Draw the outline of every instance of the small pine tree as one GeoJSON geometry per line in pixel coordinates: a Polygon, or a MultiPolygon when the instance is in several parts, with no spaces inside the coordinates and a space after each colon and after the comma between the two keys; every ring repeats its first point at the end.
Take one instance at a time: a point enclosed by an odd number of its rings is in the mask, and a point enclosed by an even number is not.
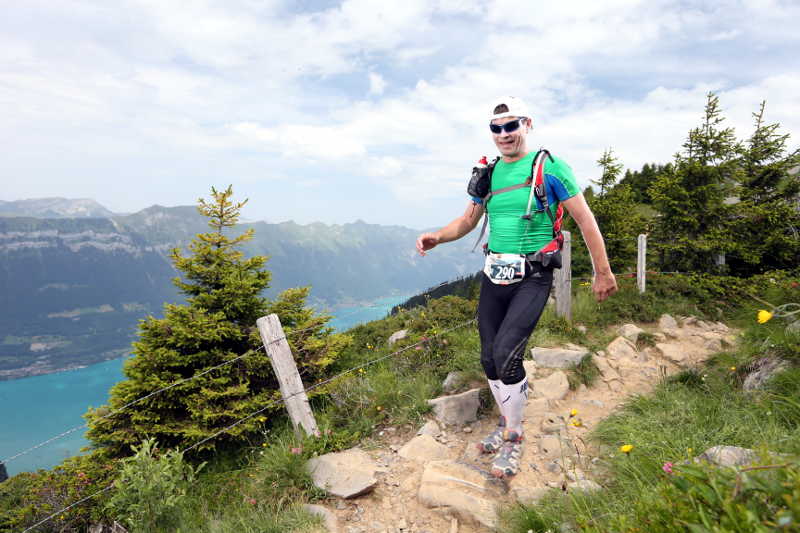
{"type": "Polygon", "coordinates": [[[765,102],[761,102],[758,112],[753,113],[754,123],[754,132],[745,144],[740,147],[740,186],[737,192],[740,200],[734,207],[736,214],[735,221],[736,247],[728,261],[733,274],[750,275],[776,269],[795,268],[800,261],[800,177],[797,172],[800,165],[800,149],[787,154],[788,134],[779,134],[779,123],[765,124],[764,118],[765,102]]]}
{"type": "MultiPolygon", "coordinates": [[[[596,196],[590,187],[583,193],[596,219],[605,241],[607,253],[612,270],[619,273],[635,267],[637,247],[637,236],[646,231],[647,222],[636,203],[631,186],[627,184],[615,184],[623,165],[618,160],[611,149],[607,149],[597,162],[603,171],[600,180],[593,182],[601,187],[602,193],[596,196]]],[[[572,271],[579,275],[590,275],[592,270],[591,259],[576,224],[571,219],[566,228],[573,232],[572,263],[572,271]]]]}
{"type": "Polygon", "coordinates": [[[718,98],[712,93],[708,93],[702,126],[690,131],[682,154],[676,154],[675,164],[662,172],[649,189],[653,204],[660,214],[654,229],[653,247],[659,251],[661,270],[702,271],[712,271],[716,270],[715,259],[718,254],[731,251],[734,245],[731,236],[732,211],[726,201],[733,193],[737,169],[735,157],[737,147],[733,129],[720,127],[724,119],[721,115],[718,98]]]}
{"type": "MultiPolygon", "coordinates": [[[[288,289],[272,302],[260,295],[269,285],[270,273],[262,269],[267,259],[261,256],[245,259],[238,247],[253,236],[252,228],[232,238],[226,231],[235,228],[243,202],[232,201],[232,190],[230,186],[224,191],[212,190],[211,200],[199,200],[198,210],[209,219],[211,232],[198,234],[188,247],[190,254],[184,257],[178,248],[172,251],[173,264],[185,277],[173,280],[187,299],[184,305],[165,304],[164,318],[147,317],[140,322],[139,339],[133,346],[135,356],[124,364],[125,379],[111,388],[108,406],[88,411],[89,430],[87,436],[97,448],[114,457],[128,456],[131,448],[146,438],[155,438],[166,447],[184,448],[199,442],[280,398],[277,382],[255,326],[257,318],[273,312],[278,314],[306,383],[321,377],[350,339],[325,326],[330,316],[318,315],[304,306],[309,288],[288,289]],[[213,367],[244,356],[240,359],[142,401],[106,418],[101,418],[108,413],[182,379],[196,376],[213,367]]],[[[275,407],[242,423],[198,447],[196,451],[211,451],[227,444],[240,444],[256,436],[272,413],[283,411],[279,402],[275,407]]]]}
{"type": "Polygon", "coordinates": [[[704,112],[703,122],[700,127],[690,130],[688,137],[683,146],[687,159],[699,162],[702,166],[713,165],[727,161],[731,158],[736,147],[736,140],[733,128],[722,128],[721,126],[725,119],[721,115],[719,99],[713,92],[708,92],[704,112]]]}
{"type": "Polygon", "coordinates": [[[600,187],[600,197],[604,196],[608,190],[610,190],[617,181],[623,165],[619,163],[617,158],[613,154],[613,150],[608,147],[597,161],[602,170],[601,176],[596,180],[591,180],[592,183],[600,187]]]}

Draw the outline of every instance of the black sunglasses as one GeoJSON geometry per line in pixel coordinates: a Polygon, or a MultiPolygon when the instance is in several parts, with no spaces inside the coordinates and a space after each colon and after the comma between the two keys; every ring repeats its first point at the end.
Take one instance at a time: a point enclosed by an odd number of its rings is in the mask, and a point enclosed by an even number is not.
{"type": "Polygon", "coordinates": [[[526,119],[523,118],[518,118],[518,119],[511,121],[501,125],[495,124],[490,123],[489,127],[493,134],[500,134],[504,129],[506,133],[511,133],[515,131],[522,125],[522,121],[526,119]]]}

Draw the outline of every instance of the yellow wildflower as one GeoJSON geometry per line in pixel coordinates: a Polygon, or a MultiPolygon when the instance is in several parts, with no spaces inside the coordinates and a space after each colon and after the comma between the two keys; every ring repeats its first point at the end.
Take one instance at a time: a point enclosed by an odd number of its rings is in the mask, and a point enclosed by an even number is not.
{"type": "Polygon", "coordinates": [[[381,407],[380,405],[376,407],[377,412],[378,411],[381,411],[383,409],[382,406],[381,407]]]}
{"type": "Polygon", "coordinates": [[[736,366],[731,366],[730,369],[730,371],[736,371],[736,366]]]}
{"type": "Polygon", "coordinates": [[[578,413],[577,409],[574,408],[570,410],[569,416],[571,417],[575,417],[578,413]]]}
{"type": "Polygon", "coordinates": [[[630,444],[625,444],[627,445],[624,445],[619,448],[620,452],[627,454],[629,453],[633,450],[634,446],[630,444]]]}
{"type": "Polygon", "coordinates": [[[757,318],[758,323],[761,324],[765,323],[770,320],[773,316],[774,315],[770,311],[764,310],[763,309],[758,311],[757,318]]]}
{"type": "Polygon", "coordinates": [[[575,427],[582,427],[583,425],[582,421],[580,419],[576,419],[572,421],[572,425],[575,427]]]}

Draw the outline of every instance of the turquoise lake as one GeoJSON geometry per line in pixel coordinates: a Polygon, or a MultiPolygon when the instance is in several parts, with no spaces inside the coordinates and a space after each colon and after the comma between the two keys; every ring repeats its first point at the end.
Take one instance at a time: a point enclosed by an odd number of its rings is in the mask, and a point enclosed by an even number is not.
{"type": "MultiPolygon", "coordinates": [[[[0,461],[84,423],[82,416],[89,406],[97,407],[106,403],[110,387],[122,378],[122,367],[125,357],[78,369],[51,374],[0,382],[0,461]]],[[[51,468],[67,457],[80,453],[81,448],[88,445],[83,428],[6,463],[9,475],[41,468],[51,468]]],[[[406,300],[408,296],[383,298],[368,306],[342,307],[330,312],[335,316],[329,324],[341,332],[357,324],[384,317],[394,305],[406,300]]]]}

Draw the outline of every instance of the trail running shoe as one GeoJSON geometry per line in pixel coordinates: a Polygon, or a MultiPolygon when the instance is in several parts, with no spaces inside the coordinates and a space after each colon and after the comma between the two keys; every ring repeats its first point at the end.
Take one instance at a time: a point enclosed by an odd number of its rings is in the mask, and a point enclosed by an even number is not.
{"type": "Polygon", "coordinates": [[[491,471],[494,476],[500,478],[508,477],[516,475],[520,469],[520,462],[523,449],[522,437],[515,432],[511,432],[509,436],[515,438],[512,440],[505,440],[493,461],[491,471]]]}
{"type": "Polygon", "coordinates": [[[481,453],[494,453],[500,450],[503,444],[505,429],[505,416],[500,416],[497,427],[487,436],[477,443],[477,447],[481,453]]]}

